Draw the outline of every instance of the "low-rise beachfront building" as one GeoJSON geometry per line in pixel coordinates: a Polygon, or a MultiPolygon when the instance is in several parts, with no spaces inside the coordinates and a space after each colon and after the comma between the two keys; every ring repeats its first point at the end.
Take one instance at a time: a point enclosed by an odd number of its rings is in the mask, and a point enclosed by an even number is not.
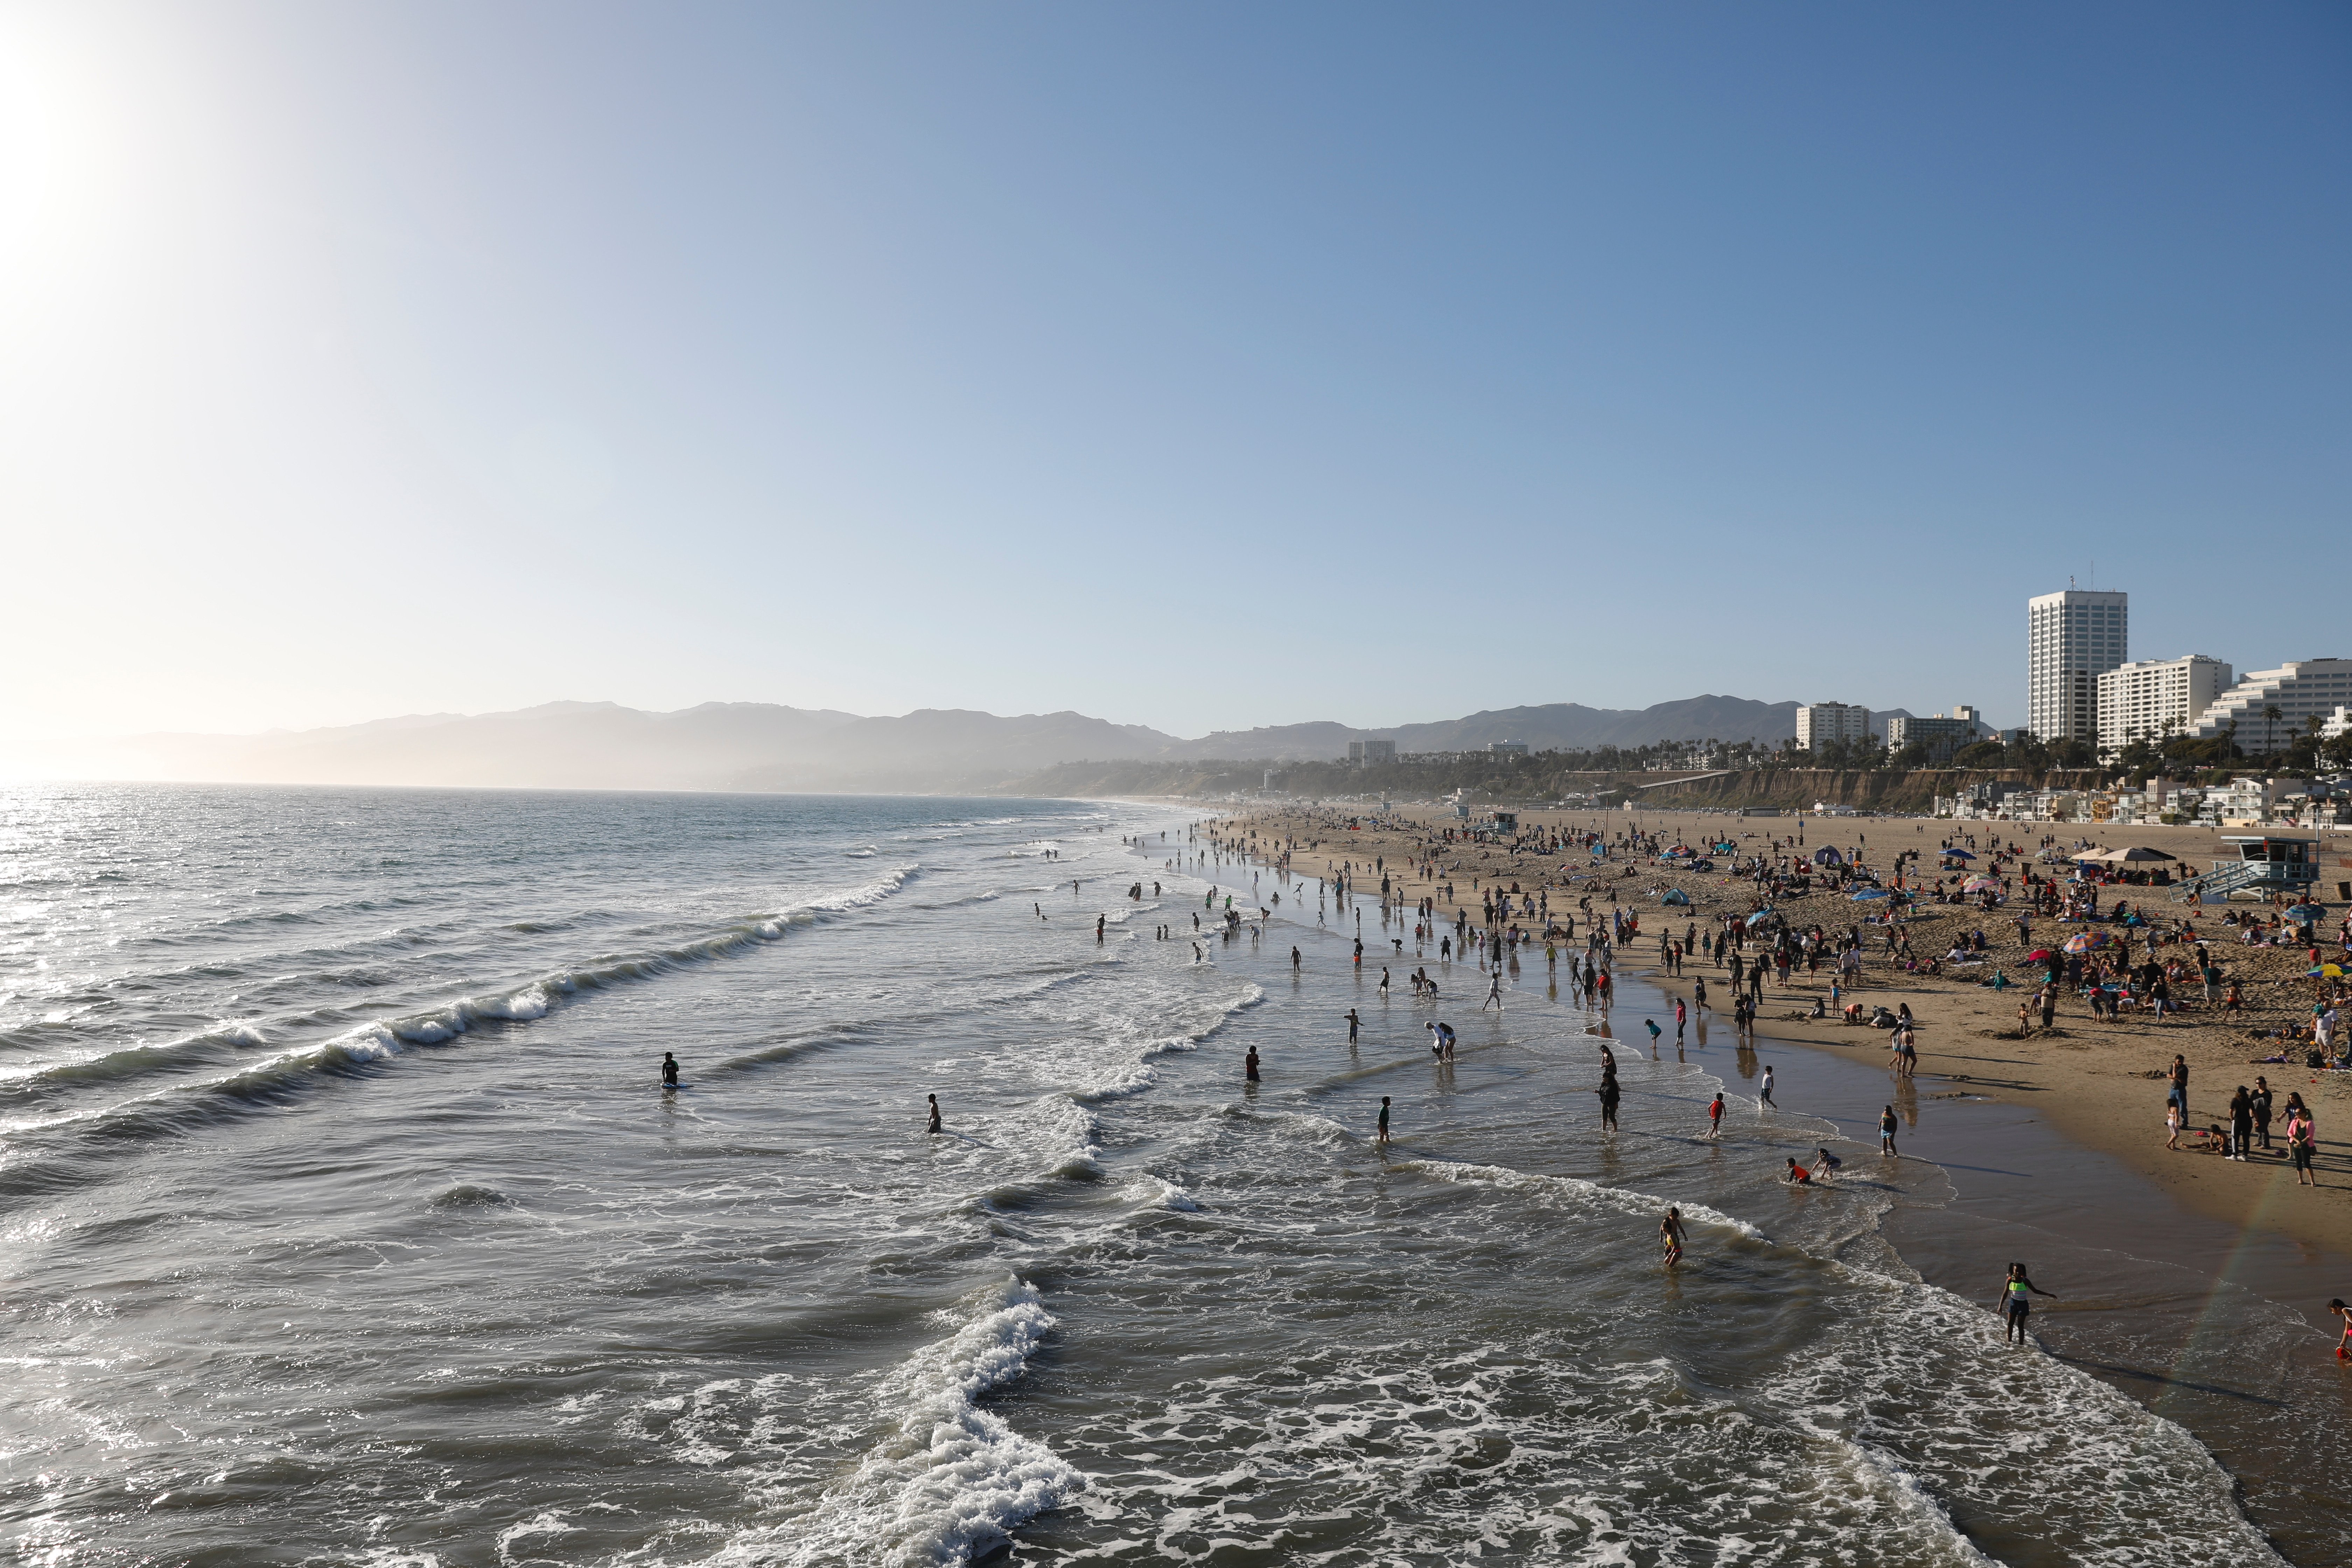
{"type": "Polygon", "coordinates": [[[1950,714],[1938,713],[1931,716],[1891,715],[1886,719],[1885,743],[1889,752],[1897,752],[1913,743],[1925,743],[1935,759],[1947,759],[1958,749],[1985,738],[1988,732],[1978,710],[1969,704],[1955,705],[1950,714]]]}
{"type": "Polygon", "coordinates": [[[2137,739],[2158,739],[2175,733],[2188,733],[2199,719],[2233,683],[2231,667],[2224,661],[2195,654],[2170,659],[2133,661],[2100,674],[2097,678],[2098,744],[2103,752],[2114,754],[2137,739]]]}
{"type": "Polygon", "coordinates": [[[2290,662],[2273,669],[2251,672],[2218,697],[2195,721],[2190,732],[2198,738],[2209,738],[2233,729],[2238,746],[2271,749],[2293,733],[2305,730],[2312,719],[2326,721],[2352,700],[2352,658],[2322,658],[2290,662]]]}
{"type": "Polygon", "coordinates": [[[1801,705],[1796,710],[1796,743],[1799,749],[1811,751],[1835,742],[1867,742],[1870,738],[1871,710],[1864,706],[1833,701],[1801,705]]]}
{"type": "Polygon", "coordinates": [[[2321,734],[2323,739],[2337,739],[2352,731],[2352,706],[2339,704],[2332,714],[2323,721],[2321,734]]]}

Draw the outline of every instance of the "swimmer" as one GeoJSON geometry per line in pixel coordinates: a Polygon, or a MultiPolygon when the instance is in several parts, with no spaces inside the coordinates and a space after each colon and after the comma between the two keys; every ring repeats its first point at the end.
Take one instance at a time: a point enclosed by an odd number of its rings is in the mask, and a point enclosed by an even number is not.
{"type": "Polygon", "coordinates": [[[927,1096],[929,1110],[928,1132],[935,1134],[942,1131],[940,1109],[935,1093],[927,1096]]]}
{"type": "Polygon", "coordinates": [[[2005,1315],[2004,1342],[2026,1343],[2026,1321],[2031,1309],[2029,1292],[2057,1299],[2054,1295],[2032,1284],[2023,1263],[2011,1263],[2002,1289],[2002,1299],[1996,1304],[2005,1315]]]}
{"type": "Polygon", "coordinates": [[[1726,1100],[1719,1090],[1715,1096],[1708,1109],[1709,1129],[1707,1136],[1711,1139],[1719,1139],[1721,1122],[1726,1110],[1726,1100]]]}
{"type": "Polygon", "coordinates": [[[666,1090],[677,1089],[679,1079],[679,1068],[673,1054],[666,1051],[661,1069],[662,1081],[666,1090]]]}
{"type": "Polygon", "coordinates": [[[1664,1265],[1670,1268],[1675,1266],[1683,1255],[1686,1237],[1677,1207],[1670,1207],[1660,1226],[1660,1235],[1664,1255],[1664,1265]]]}

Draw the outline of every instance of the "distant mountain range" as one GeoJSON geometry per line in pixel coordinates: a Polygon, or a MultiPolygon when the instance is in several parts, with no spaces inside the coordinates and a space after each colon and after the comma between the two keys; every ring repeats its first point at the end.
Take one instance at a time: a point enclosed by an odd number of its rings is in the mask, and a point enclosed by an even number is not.
{"type": "Polygon", "coordinates": [[[1343,757],[1349,741],[1391,740],[1401,752],[1478,750],[1496,741],[1521,741],[1537,752],[1709,739],[1773,742],[1793,736],[1796,705],[1707,695],[1633,710],[1550,703],[1379,730],[1315,722],[1183,738],[1069,712],[1005,716],[967,710],[924,710],[892,718],[754,703],[712,703],[664,714],[603,702],[559,702],[503,713],[414,715],[345,727],[254,735],[150,734],[82,751],[68,770],[82,776],[265,783],[668,790],[991,791],[1055,763],[1086,761],[1166,760],[1304,761],[1343,757]]]}

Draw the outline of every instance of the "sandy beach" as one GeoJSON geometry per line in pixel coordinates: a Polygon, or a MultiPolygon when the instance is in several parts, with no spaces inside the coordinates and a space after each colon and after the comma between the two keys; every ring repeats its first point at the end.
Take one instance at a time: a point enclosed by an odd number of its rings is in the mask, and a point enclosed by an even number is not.
{"type": "MultiPolygon", "coordinates": [[[[1941,954],[1962,933],[1984,933],[1984,963],[1937,976],[1906,973],[1879,950],[1877,929],[1865,925],[1867,964],[1845,997],[1869,1007],[1908,1005],[1916,1020],[1919,1079],[2029,1107],[2069,1137],[2121,1161],[2195,1211],[2238,1226],[2259,1227],[2341,1255],[2352,1255],[2352,1074],[2303,1067],[2305,1047],[2253,1036],[2309,1019],[2315,990],[2304,948],[2242,946],[2223,915],[2257,907],[2173,904],[2168,887],[2104,889],[2103,910],[2121,895],[2161,922],[2187,918],[2243,1002],[2233,1015],[2203,1005],[2199,986],[2177,986],[2190,1010],[2160,1022],[2141,1012],[2101,1020],[2070,992],[2061,999],[2053,1030],[2018,1038],[2018,1006],[2042,973],[2018,942],[2014,913],[1963,904],[1916,906],[1907,925],[1914,952],[1941,954]],[[2282,1152],[2239,1163],[2167,1143],[2165,1073],[2177,1053],[2189,1067],[2189,1127],[2229,1122],[2225,1106],[2235,1089],[2264,1075],[2281,1105],[2295,1090],[2313,1110],[2318,1131],[2317,1187],[2300,1186],[2282,1152]],[[1998,969],[2012,983],[2000,991],[1980,982],[1998,969]]],[[[1711,1013],[1729,1006],[1728,972],[1695,951],[1673,976],[1659,963],[1658,933],[1705,932],[1757,907],[1755,882],[1727,875],[1727,856],[1706,873],[1616,851],[1597,868],[1585,853],[1547,857],[1482,843],[1440,845],[1435,879],[1414,876],[1417,851],[1447,826],[1469,826],[1437,810],[1400,809],[1395,829],[1347,828],[1345,809],[1252,807],[1219,831],[1289,843],[1293,874],[1328,878],[1349,864],[1362,868],[1358,892],[1378,892],[1381,863],[1404,903],[1435,894],[1442,923],[1461,909],[1480,924],[1480,896],[1497,886],[1549,891],[1555,918],[1586,898],[1603,920],[1613,903],[1640,916],[1641,934],[1616,956],[1669,994],[1695,999],[1696,979],[1706,979],[1711,1013]],[[1670,888],[1688,896],[1688,908],[1660,901],[1670,888]]],[[[2175,873],[2205,871],[2231,829],[1851,817],[1738,817],[1717,812],[1521,812],[1521,830],[1639,832],[1696,847],[1728,837],[1742,856],[1769,852],[1775,840],[1800,840],[1806,857],[1829,847],[1888,873],[1895,852],[1923,850],[1914,880],[1937,878],[1937,849],[1948,839],[1990,861],[1993,842],[2023,845],[2038,875],[2063,869],[2031,858],[2042,837],[2157,847],[2179,858],[2175,873]]],[[[1835,977],[1830,969],[1765,987],[1759,1033],[1885,1062],[1891,1031],[1804,1016],[1835,977]]],[[[1794,927],[1843,931],[1882,905],[1862,904],[1817,889],[1776,903],[1794,927]]],[[[2332,910],[2321,931],[2327,946],[2342,905],[2332,897],[2338,857],[2352,857],[2352,835],[2328,835],[2320,893],[2332,910]]],[[[2036,918],[2031,948],[2055,944],[2084,926],[2036,918]]],[[[2273,1147],[2284,1150],[2284,1113],[2273,1126],[2273,1147]]],[[[1576,948],[1589,928],[1580,912],[1576,948]]]]}

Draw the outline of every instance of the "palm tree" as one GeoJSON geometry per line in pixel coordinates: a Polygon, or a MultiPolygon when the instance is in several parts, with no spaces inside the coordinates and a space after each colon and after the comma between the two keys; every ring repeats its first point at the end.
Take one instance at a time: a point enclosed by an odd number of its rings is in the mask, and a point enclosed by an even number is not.
{"type": "Polygon", "coordinates": [[[2274,703],[2264,706],[2263,713],[2266,722],[2266,734],[2265,755],[2269,754],[2274,748],[2274,731],[2277,721],[2283,717],[2283,711],[2279,706],[2274,703]]]}

